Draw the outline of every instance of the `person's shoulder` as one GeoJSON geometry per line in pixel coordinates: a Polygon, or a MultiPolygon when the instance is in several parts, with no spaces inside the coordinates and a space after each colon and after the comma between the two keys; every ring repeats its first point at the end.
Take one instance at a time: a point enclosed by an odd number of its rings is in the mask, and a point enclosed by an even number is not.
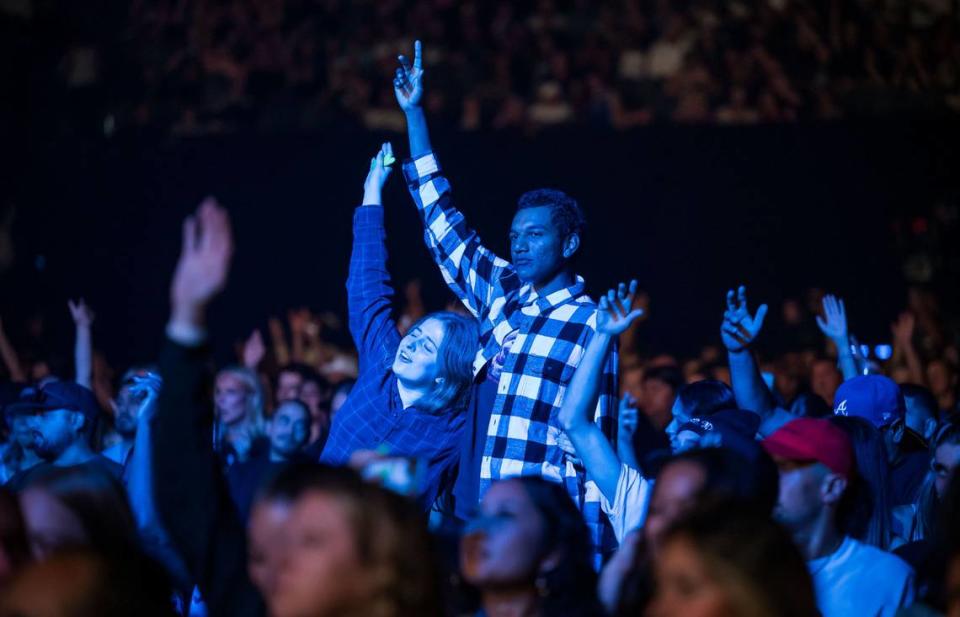
{"type": "Polygon", "coordinates": [[[851,556],[864,567],[875,571],[879,570],[884,572],[886,577],[909,577],[913,571],[912,567],[904,560],[894,554],[851,538],[847,539],[852,543],[851,556]]]}
{"type": "Polygon", "coordinates": [[[96,457],[89,462],[92,466],[99,467],[119,480],[123,476],[123,466],[110,458],[101,454],[97,454],[96,457]]]}

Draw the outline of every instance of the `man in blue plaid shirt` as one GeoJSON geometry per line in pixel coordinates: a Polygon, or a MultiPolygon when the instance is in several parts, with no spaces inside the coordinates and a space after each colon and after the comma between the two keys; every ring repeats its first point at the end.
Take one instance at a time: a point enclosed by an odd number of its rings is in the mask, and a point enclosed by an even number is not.
{"type": "MultiPolygon", "coordinates": [[[[480,347],[474,365],[476,377],[454,493],[457,518],[467,519],[492,481],[519,475],[535,475],[564,484],[585,516],[599,556],[610,551],[617,545],[599,506],[599,493],[593,482],[588,482],[578,460],[561,447],[562,436],[557,416],[564,392],[596,327],[596,305],[585,293],[583,279],[574,273],[571,260],[579,249],[584,220],[576,201],[560,191],[543,189],[527,192],[520,199],[510,232],[511,264],[486,249],[452,202],[450,186],[431,148],[424,114],[421,105],[423,72],[421,43],[417,40],[413,64],[401,55],[394,83],[397,100],[406,115],[412,160],[404,165],[405,178],[425,226],[425,240],[448,285],[481,323],[480,347]]],[[[615,444],[617,402],[616,349],[606,361],[602,391],[594,418],[605,435],[615,444]]]]}

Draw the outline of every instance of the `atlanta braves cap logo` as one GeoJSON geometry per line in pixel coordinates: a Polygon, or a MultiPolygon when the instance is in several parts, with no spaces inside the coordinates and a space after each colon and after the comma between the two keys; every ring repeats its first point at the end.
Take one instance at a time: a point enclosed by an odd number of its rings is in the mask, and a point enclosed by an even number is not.
{"type": "Polygon", "coordinates": [[[847,399],[842,400],[837,406],[835,410],[835,415],[848,416],[847,403],[847,399]]]}

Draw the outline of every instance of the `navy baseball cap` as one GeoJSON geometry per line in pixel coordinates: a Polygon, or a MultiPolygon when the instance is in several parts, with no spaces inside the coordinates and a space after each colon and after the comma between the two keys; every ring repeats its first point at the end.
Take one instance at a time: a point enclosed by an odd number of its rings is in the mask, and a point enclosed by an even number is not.
{"type": "Polygon", "coordinates": [[[878,428],[883,428],[905,417],[906,408],[903,395],[898,385],[892,379],[879,375],[861,375],[842,382],[835,395],[834,406],[834,415],[862,417],[878,428]]]}
{"type": "Polygon", "coordinates": [[[60,409],[67,409],[83,413],[88,419],[95,419],[100,413],[100,409],[93,392],[89,389],[76,383],[64,381],[53,381],[38,388],[28,387],[21,391],[18,400],[5,406],[4,413],[7,417],[40,413],[60,409]]]}

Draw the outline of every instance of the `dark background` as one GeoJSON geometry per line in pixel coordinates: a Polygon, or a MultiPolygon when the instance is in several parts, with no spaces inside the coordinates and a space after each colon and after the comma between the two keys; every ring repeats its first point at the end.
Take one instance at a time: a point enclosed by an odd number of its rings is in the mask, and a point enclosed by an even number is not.
{"type": "MultiPolygon", "coordinates": [[[[935,201],[957,195],[960,125],[954,120],[912,118],[879,123],[769,126],[744,128],[658,126],[623,134],[561,129],[531,137],[513,134],[467,134],[437,129],[434,145],[451,179],[456,202],[491,248],[506,256],[507,231],[517,197],[526,189],[554,186],[573,194],[585,209],[590,226],[580,269],[594,295],[621,279],[636,276],[652,298],[651,315],[641,334],[645,350],[690,353],[715,340],[726,288],[745,282],[754,300],[776,302],[814,285],[845,296],[853,330],[869,343],[889,340],[888,324],[905,304],[905,285],[893,232],[893,221],[922,215],[935,201]]],[[[384,138],[406,153],[405,136],[346,131],[289,137],[237,136],[170,141],[160,138],[37,140],[7,151],[7,192],[18,213],[13,229],[16,256],[14,267],[2,275],[1,314],[16,343],[16,324],[35,311],[45,313],[52,346],[68,355],[73,336],[65,299],[83,295],[96,310],[95,342],[115,367],[153,357],[168,310],[167,290],[180,242],[179,224],[205,194],[213,194],[233,213],[237,251],[229,287],[214,309],[211,325],[221,359],[228,359],[232,343],[294,306],[343,311],[352,209],[360,199],[367,162],[384,138]]],[[[392,271],[398,281],[422,277],[428,309],[439,308],[448,297],[423,245],[420,223],[397,173],[385,193],[392,271]]]]}

